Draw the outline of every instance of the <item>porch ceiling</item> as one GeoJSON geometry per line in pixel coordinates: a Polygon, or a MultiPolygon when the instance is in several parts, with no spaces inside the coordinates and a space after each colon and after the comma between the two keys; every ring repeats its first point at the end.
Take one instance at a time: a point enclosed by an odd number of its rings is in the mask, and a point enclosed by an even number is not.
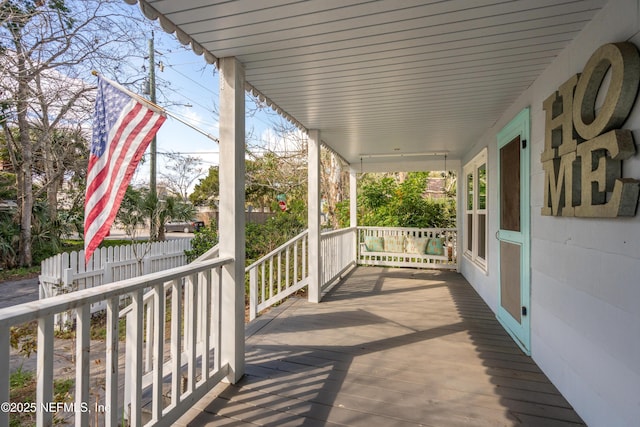
{"type": "MultiPolygon", "coordinates": [[[[447,152],[450,159],[460,159],[471,146],[589,21],[606,0],[402,0],[306,0],[219,1],[209,0],[139,0],[144,13],[151,18],[160,18],[164,28],[176,32],[182,42],[190,42],[196,52],[204,53],[209,61],[234,55],[245,65],[247,83],[306,129],[320,129],[322,140],[352,164],[359,164],[363,154],[383,154],[447,152]]],[[[376,162],[398,163],[399,157],[375,157],[376,162]]]]}

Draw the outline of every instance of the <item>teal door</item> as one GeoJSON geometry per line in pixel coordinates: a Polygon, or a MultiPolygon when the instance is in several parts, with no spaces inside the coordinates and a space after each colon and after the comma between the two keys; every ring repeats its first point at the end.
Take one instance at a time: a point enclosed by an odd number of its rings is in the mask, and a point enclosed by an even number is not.
{"type": "Polygon", "coordinates": [[[499,228],[496,236],[499,241],[499,296],[498,319],[526,354],[530,354],[530,208],[529,204],[530,180],[529,162],[530,158],[529,129],[529,108],[523,111],[498,133],[497,139],[498,147],[498,171],[499,228]]]}

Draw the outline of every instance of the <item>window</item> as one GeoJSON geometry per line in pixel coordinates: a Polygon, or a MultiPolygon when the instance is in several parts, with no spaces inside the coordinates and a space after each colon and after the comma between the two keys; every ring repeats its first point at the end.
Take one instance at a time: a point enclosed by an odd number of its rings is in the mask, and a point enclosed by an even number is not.
{"type": "Polygon", "coordinates": [[[488,187],[487,174],[487,150],[486,148],[473,159],[464,167],[466,204],[465,202],[465,243],[464,252],[467,257],[479,265],[486,270],[487,240],[486,236],[487,230],[487,191],[488,187]]]}

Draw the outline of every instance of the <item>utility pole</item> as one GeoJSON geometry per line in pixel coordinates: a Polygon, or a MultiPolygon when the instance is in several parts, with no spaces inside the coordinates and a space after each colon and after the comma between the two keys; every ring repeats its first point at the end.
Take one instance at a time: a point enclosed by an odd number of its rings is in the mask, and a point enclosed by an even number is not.
{"type": "MultiPolygon", "coordinates": [[[[156,164],[157,150],[156,137],[155,134],[150,144],[150,196],[152,200],[157,202],[156,164]]],[[[155,68],[154,49],[154,35],[152,31],[152,36],[149,40],[149,86],[150,100],[154,105],[156,102],[155,68]]],[[[157,219],[155,213],[156,213],[157,205],[153,207],[153,213],[150,219],[150,240],[157,240],[157,219]]]]}

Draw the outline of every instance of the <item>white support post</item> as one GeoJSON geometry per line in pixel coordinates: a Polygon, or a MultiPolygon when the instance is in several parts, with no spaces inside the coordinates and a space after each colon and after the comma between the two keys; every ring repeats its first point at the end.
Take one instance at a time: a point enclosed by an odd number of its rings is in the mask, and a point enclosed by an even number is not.
{"type": "Polygon", "coordinates": [[[308,236],[308,257],[309,287],[308,301],[316,303],[320,302],[322,284],[320,283],[321,275],[321,252],[320,229],[321,204],[320,201],[320,151],[321,143],[319,130],[309,130],[308,139],[308,227],[309,231],[308,236]]]}
{"type": "Polygon", "coordinates": [[[350,185],[349,189],[350,205],[350,227],[355,227],[358,225],[357,222],[357,173],[354,169],[350,169],[350,185]]]}
{"type": "Polygon", "coordinates": [[[234,384],[244,375],[244,281],[245,259],[245,217],[244,213],[245,195],[244,187],[245,181],[245,82],[243,65],[235,58],[220,58],[220,167],[219,171],[220,189],[219,237],[221,257],[232,257],[235,261],[222,267],[222,347],[221,351],[222,363],[229,363],[229,373],[227,380],[234,384]]]}
{"type": "MultiPolygon", "coordinates": [[[[349,189],[350,211],[350,227],[354,228],[358,226],[357,217],[357,173],[355,169],[350,169],[350,185],[349,189]]],[[[353,232],[355,237],[353,243],[352,254],[353,252],[353,259],[356,264],[359,256],[358,251],[358,233],[357,229],[353,232]]]]}
{"type": "Polygon", "coordinates": [[[463,183],[466,178],[464,176],[462,163],[456,169],[457,178],[456,181],[456,193],[457,197],[456,204],[456,252],[457,256],[456,263],[456,270],[459,274],[461,271],[461,266],[462,262],[461,257],[463,250],[462,241],[467,238],[463,233],[464,206],[466,206],[465,196],[463,193],[463,183]]]}

